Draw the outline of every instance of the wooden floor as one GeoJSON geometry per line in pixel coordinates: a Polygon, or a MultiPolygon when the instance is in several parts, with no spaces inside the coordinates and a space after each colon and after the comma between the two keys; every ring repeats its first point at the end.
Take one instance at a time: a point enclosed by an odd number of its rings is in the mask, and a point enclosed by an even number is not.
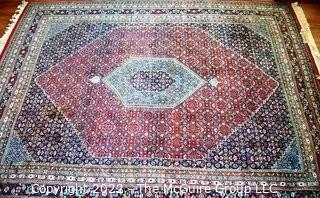
{"type": "Polygon", "coordinates": [[[10,21],[12,15],[14,14],[18,4],[20,4],[21,1],[17,0],[0,0],[0,38],[4,33],[5,29],[9,22],[9,19],[10,21]]]}
{"type": "Polygon", "coordinates": [[[310,26],[313,36],[318,47],[319,50],[320,48],[320,4],[301,4],[302,7],[306,16],[308,22],[310,26]]]}
{"type": "MultiPolygon", "coordinates": [[[[311,30],[317,45],[320,50],[320,4],[303,4],[301,5],[305,13],[307,19],[310,25],[311,30]]],[[[12,15],[15,11],[17,6],[21,1],[22,0],[0,0],[0,36],[2,36],[9,21],[12,15]]]]}

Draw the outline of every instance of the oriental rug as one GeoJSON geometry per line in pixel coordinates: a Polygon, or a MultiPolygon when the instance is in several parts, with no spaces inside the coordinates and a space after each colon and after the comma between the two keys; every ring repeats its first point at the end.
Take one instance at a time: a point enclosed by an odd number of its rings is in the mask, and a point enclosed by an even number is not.
{"type": "Polygon", "coordinates": [[[7,195],[113,197],[225,197],[229,195],[240,197],[257,197],[263,194],[267,197],[319,197],[320,123],[320,107],[319,88],[315,77],[317,71],[309,49],[300,34],[300,25],[289,4],[269,3],[217,3],[200,1],[135,1],[56,3],[33,2],[27,5],[1,55],[0,68],[0,160],[0,196],[7,195]]]}

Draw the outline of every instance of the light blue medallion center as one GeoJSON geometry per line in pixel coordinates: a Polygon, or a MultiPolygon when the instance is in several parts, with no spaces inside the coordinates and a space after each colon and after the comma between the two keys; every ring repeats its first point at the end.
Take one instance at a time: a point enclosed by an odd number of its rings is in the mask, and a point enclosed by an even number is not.
{"type": "Polygon", "coordinates": [[[130,107],[170,108],[174,107],[180,104],[188,98],[206,82],[190,69],[175,58],[130,58],[126,61],[114,71],[102,79],[102,82],[111,88],[119,97],[125,106],[130,107]]]}

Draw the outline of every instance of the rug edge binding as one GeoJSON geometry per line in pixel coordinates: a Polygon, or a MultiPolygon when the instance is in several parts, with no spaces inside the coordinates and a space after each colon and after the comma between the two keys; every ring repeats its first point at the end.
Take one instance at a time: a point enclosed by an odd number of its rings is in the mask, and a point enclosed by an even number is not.
{"type": "Polygon", "coordinates": [[[317,71],[316,75],[316,79],[320,80],[320,53],[318,48],[315,42],[314,38],[310,29],[310,27],[303,10],[301,6],[296,2],[291,4],[295,14],[300,24],[301,28],[300,33],[304,42],[304,43],[308,44],[309,47],[313,58],[315,62],[317,71]]]}
{"type": "Polygon", "coordinates": [[[9,21],[9,22],[2,37],[0,37],[0,54],[2,54],[5,48],[6,44],[8,41],[20,17],[26,7],[28,3],[27,1],[23,0],[22,1],[19,5],[18,5],[16,10],[9,21]]]}

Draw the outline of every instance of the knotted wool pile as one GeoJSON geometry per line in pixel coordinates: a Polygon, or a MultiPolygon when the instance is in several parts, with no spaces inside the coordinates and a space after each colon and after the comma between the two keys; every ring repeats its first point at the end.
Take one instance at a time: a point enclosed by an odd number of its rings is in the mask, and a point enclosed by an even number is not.
{"type": "Polygon", "coordinates": [[[308,197],[316,196],[319,189],[320,131],[320,105],[319,90],[313,70],[314,63],[308,47],[303,42],[298,21],[288,5],[269,3],[215,3],[204,1],[143,1],[134,1],[59,3],[28,3],[1,55],[0,66],[0,160],[0,195],[33,195],[78,196],[60,187],[80,186],[88,189],[79,195],[90,196],[146,197],[151,196],[200,196],[223,197],[227,194],[233,194],[239,197],[265,195],[271,197],[283,196],[308,197]],[[57,193],[49,191],[52,186],[60,189],[57,193]],[[160,188],[156,193],[152,187],[160,188]],[[142,184],[149,188],[141,188],[142,184]],[[201,188],[209,190],[194,190],[201,188]]]}

